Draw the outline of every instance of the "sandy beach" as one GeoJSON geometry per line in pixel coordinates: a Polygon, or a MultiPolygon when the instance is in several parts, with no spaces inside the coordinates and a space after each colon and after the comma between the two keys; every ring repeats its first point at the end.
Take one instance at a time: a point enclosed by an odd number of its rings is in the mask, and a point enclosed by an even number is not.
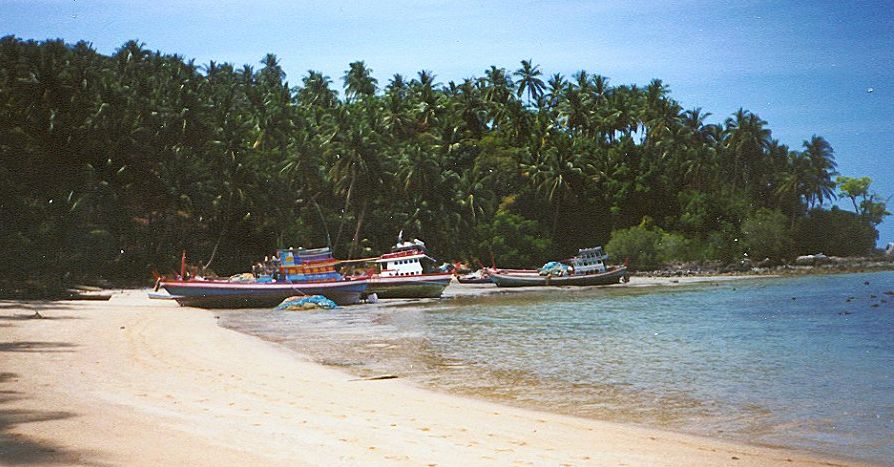
{"type": "MultiPolygon", "coordinates": [[[[510,407],[423,390],[398,379],[369,381],[308,361],[305,357],[275,344],[220,327],[213,311],[179,307],[173,302],[147,299],[144,291],[124,291],[107,302],[0,302],[0,464],[166,465],[177,464],[202,465],[342,465],[347,464],[412,465],[839,465],[852,463],[785,449],[755,446],[510,407]],[[45,319],[29,319],[37,309],[45,319]]],[[[638,279],[641,286],[651,279],[638,279]]]]}

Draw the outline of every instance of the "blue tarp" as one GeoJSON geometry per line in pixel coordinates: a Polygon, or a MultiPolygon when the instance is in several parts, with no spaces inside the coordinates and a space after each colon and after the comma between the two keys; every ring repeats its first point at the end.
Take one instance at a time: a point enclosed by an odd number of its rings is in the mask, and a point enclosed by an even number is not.
{"type": "Polygon", "coordinates": [[[547,263],[539,269],[539,274],[545,276],[564,276],[570,274],[570,268],[569,266],[559,262],[552,261],[547,263]]]}
{"type": "Polygon", "coordinates": [[[328,309],[333,309],[338,308],[337,304],[331,300],[321,295],[314,295],[312,296],[295,296],[287,298],[279,305],[276,308],[276,310],[299,310],[310,309],[314,307],[328,309]]]}

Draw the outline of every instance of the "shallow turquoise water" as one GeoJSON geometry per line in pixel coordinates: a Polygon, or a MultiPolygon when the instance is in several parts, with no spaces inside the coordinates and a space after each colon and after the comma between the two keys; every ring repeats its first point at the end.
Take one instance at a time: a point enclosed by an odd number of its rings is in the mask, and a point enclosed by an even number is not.
{"type": "Polygon", "coordinates": [[[733,281],[659,291],[609,288],[561,290],[551,293],[444,300],[428,306],[348,307],[333,313],[229,312],[222,316],[224,325],[285,344],[327,364],[348,367],[360,373],[392,373],[439,389],[582,416],[648,425],[757,443],[787,446],[886,463],[894,459],[894,297],[883,293],[894,290],[894,272],[733,281]]]}

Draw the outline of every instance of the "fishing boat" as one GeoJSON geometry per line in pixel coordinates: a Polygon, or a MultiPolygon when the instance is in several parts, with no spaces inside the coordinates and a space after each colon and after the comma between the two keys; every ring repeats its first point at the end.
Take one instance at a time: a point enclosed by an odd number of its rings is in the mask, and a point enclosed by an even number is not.
{"type": "Polygon", "coordinates": [[[462,284],[488,284],[493,283],[492,278],[492,274],[538,274],[539,271],[535,269],[515,269],[493,268],[486,267],[469,274],[461,275],[457,276],[457,281],[462,284]]]}
{"type": "Polygon", "coordinates": [[[280,249],[274,258],[265,262],[258,274],[240,274],[227,279],[204,280],[199,278],[159,281],[159,287],[164,289],[182,306],[191,306],[205,308],[238,308],[275,306],[288,297],[299,295],[321,295],[341,305],[358,303],[368,284],[366,278],[346,278],[335,270],[336,260],[332,257],[331,248],[303,249],[280,249]]]}
{"type": "Polygon", "coordinates": [[[491,276],[492,271],[487,268],[483,268],[469,274],[465,274],[456,276],[458,282],[462,284],[473,284],[492,283],[491,276]]]}
{"type": "Polygon", "coordinates": [[[379,298],[439,298],[454,276],[449,272],[436,272],[435,267],[435,259],[428,256],[424,242],[417,239],[410,241],[402,241],[400,234],[396,245],[392,248],[391,252],[382,255],[373,261],[379,267],[379,272],[369,277],[369,287],[366,294],[375,294],[379,298]]]}
{"type": "Polygon", "coordinates": [[[491,274],[491,280],[499,287],[554,286],[584,286],[618,284],[628,276],[627,268],[622,266],[609,268],[605,266],[605,261],[608,257],[601,247],[580,249],[578,255],[566,261],[549,263],[539,270],[528,270],[517,272],[498,272],[491,274]]]}

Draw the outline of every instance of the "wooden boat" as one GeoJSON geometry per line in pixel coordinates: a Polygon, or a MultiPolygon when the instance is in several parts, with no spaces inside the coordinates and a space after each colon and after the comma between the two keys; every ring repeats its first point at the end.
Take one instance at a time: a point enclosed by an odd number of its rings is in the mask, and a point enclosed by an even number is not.
{"type": "Polygon", "coordinates": [[[340,305],[345,305],[359,303],[361,294],[367,289],[367,280],[346,280],[339,281],[271,282],[242,283],[219,280],[192,280],[162,281],[161,286],[182,306],[190,306],[204,308],[237,308],[268,307],[277,305],[289,297],[299,295],[322,295],[340,305]]]}
{"type": "Polygon", "coordinates": [[[548,271],[527,270],[522,272],[498,272],[490,275],[492,280],[498,287],[555,286],[586,286],[614,284],[619,283],[628,276],[627,267],[606,268],[604,261],[607,257],[600,246],[594,248],[580,249],[578,255],[568,261],[570,274],[555,275],[548,271]]]}
{"type": "Polygon", "coordinates": [[[149,299],[160,300],[173,300],[175,297],[166,292],[151,291],[147,294],[149,299]]]}
{"type": "Polygon", "coordinates": [[[107,301],[111,299],[111,294],[105,293],[100,293],[91,291],[75,290],[69,290],[62,296],[62,300],[81,301],[85,300],[94,301],[107,301]]]}
{"type": "Polygon", "coordinates": [[[491,276],[491,271],[479,270],[470,274],[460,275],[456,276],[458,282],[462,284],[473,284],[492,283],[491,276]]]}
{"type": "Polygon", "coordinates": [[[451,282],[453,275],[449,272],[436,272],[434,266],[435,260],[428,256],[424,243],[417,239],[411,242],[402,242],[399,235],[398,241],[390,253],[384,254],[374,261],[379,266],[380,271],[369,278],[369,287],[366,294],[375,294],[379,299],[398,298],[437,298],[441,296],[444,290],[451,282]]]}
{"type": "Polygon", "coordinates": [[[264,270],[257,275],[245,273],[226,280],[162,280],[159,284],[182,306],[192,306],[206,308],[238,308],[275,306],[288,297],[299,295],[322,295],[340,305],[357,304],[368,286],[366,278],[355,279],[345,278],[335,271],[335,262],[329,248],[307,249],[291,249],[278,251],[275,257],[261,265],[264,270]]]}
{"type": "Polygon", "coordinates": [[[457,276],[457,282],[464,284],[486,284],[493,283],[492,278],[492,274],[538,274],[538,270],[534,269],[513,269],[491,268],[483,268],[473,273],[457,276]]]}
{"type": "Polygon", "coordinates": [[[493,274],[490,279],[499,287],[551,286],[581,286],[606,285],[620,283],[627,273],[627,269],[623,267],[619,267],[607,271],[603,273],[599,273],[582,275],[558,276],[542,276],[538,274],[493,274]]]}

